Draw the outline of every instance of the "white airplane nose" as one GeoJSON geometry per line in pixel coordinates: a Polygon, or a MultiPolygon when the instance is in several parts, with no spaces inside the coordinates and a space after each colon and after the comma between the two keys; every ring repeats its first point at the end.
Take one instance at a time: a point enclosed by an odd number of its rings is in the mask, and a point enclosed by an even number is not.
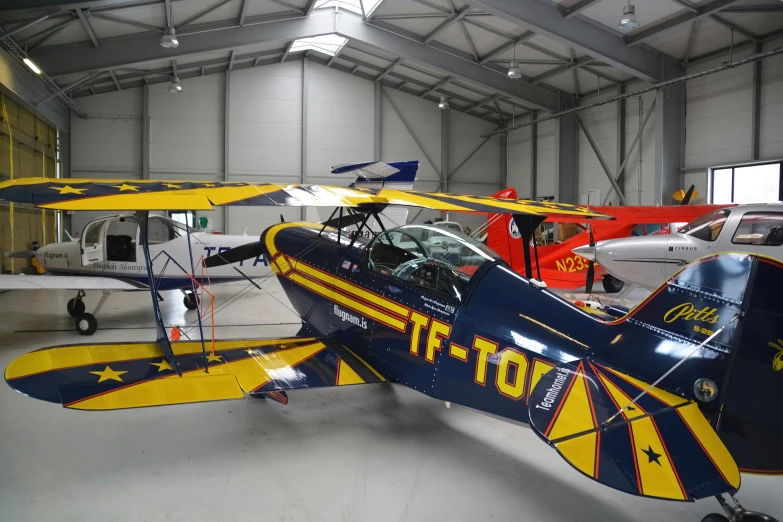
{"type": "Polygon", "coordinates": [[[573,253],[585,258],[591,261],[596,261],[596,247],[588,245],[583,245],[572,250],[573,253]]]}

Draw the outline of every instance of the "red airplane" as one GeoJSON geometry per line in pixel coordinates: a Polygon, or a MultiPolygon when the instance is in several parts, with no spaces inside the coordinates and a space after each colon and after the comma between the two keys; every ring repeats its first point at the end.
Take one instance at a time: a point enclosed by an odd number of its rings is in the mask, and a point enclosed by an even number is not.
{"type": "MultiPolygon", "coordinates": [[[[536,258],[532,260],[533,275],[547,283],[549,288],[575,289],[585,286],[588,293],[592,292],[592,284],[601,279],[605,291],[611,293],[620,292],[624,283],[609,274],[600,266],[591,267],[588,260],[573,253],[572,249],[592,243],[590,234],[584,222],[562,216],[547,221],[562,223],[573,223],[582,228],[581,232],[562,242],[539,246],[536,258]],[[593,276],[588,283],[588,276],[592,268],[593,276]]],[[[616,220],[592,222],[592,242],[627,237],[634,235],[667,234],[677,230],[685,224],[705,214],[730,205],[687,205],[690,195],[686,194],[681,205],[661,206],[598,206],[589,208],[598,212],[613,216],[616,220]]],[[[525,275],[525,268],[521,236],[510,215],[492,214],[488,218],[487,245],[502,257],[516,272],[525,275]]],[[[516,189],[509,188],[494,194],[496,198],[518,199],[516,189]]]]}

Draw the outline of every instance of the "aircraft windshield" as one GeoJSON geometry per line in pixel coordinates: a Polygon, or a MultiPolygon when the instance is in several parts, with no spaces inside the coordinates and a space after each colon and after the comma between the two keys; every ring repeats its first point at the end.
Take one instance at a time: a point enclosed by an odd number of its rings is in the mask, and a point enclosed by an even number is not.
{"type": "Polygon", "coordinates": [[[730,213],[727,209],[718,210],[696,219],[679,230],[679,232],[705,241],[715,241],[718,237],[730,213]]]}
{"type": "Polygon", "coordinates": [[[381,273],[407,281],[419,287],[455,298],[460,299],[467,284],[480,266],[501,259],[496,253],[478,241],[458,232],[437,227],[424,225],[406,225],[379,234],[370,244],[368,257],[371,268],[381,273]]]}

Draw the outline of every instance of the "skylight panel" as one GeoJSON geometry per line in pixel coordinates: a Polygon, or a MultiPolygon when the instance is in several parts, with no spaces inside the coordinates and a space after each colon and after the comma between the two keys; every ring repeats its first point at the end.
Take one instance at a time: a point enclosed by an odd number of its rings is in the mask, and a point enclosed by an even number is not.
{"type": "Polygon", "coordinates": [[[320,8],[337,7],[349,10],[363,16],[367,16],[377,7],[381,0],[317,0],[316,3],[315,8],[320,8]]]}
{"type": "Polygon", "coordinates": [[[347,39],[333,33],[331,34],[314,37],[295,40],[289,52],[312,50],[331,56],[335,56],[346,43],[347,39]]]}

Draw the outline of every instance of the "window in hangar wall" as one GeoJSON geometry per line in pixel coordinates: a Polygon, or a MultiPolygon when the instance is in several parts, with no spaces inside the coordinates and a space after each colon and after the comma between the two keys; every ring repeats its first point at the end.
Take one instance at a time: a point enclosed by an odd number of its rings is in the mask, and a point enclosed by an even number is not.
{"type": "Polygon", "coordinates": [[[710,202],[718,204],[727,203],[762,203],[783,201],[783,162],[779,162],[711,169],[710,189],[710,202]]]}

